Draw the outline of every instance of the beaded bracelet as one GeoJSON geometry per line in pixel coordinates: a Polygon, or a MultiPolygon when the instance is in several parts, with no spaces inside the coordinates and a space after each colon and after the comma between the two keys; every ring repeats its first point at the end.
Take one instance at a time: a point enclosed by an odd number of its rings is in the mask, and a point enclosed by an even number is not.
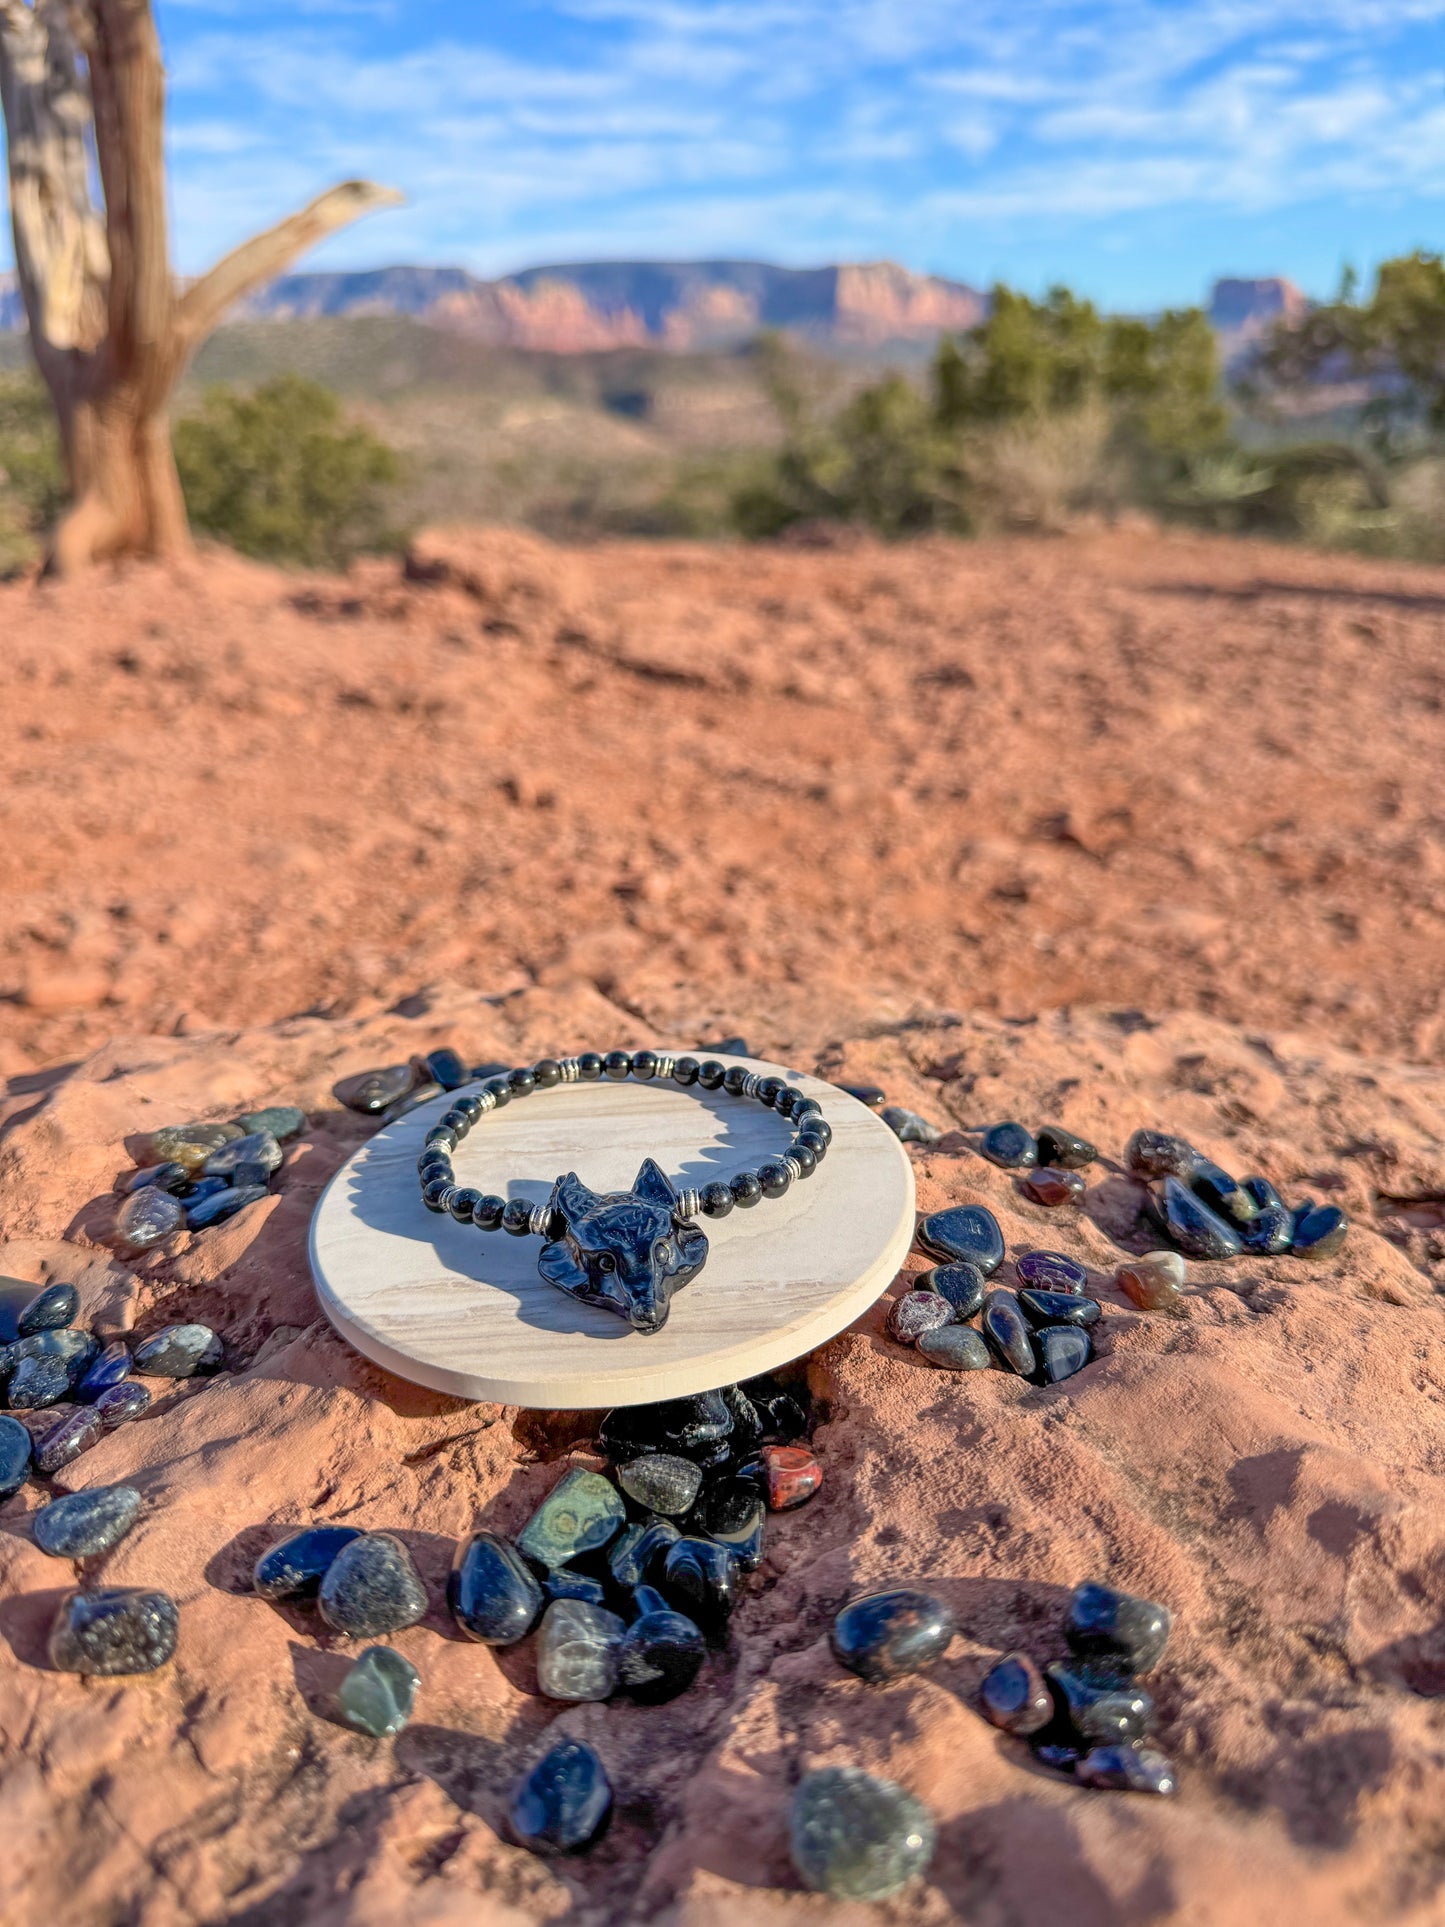
{"type": "Polygon", "coordinates": [[[713,1219],[785,1194],[794,1180],[809,1177],[825,1154],[833,1136],[819,1103],[776,1076],[761,1077],[741,1066],[646,1050],[630,1053],[621,1050],[538,1062],[483,1081],[477,1091],[458,1094],[439,1124],[428,1131],[418,1166],[422,1200],[428,1209],[487,1230],[545,1239],[537,1268],[544,1279],[580,1300],[616,1312],[642,1333],[658,1332],[667,1320],[672,1293],[698,1274],[706,1260],[709,1240],[694,1220],[700,1214],[713,1219]],[[786,1155],[699,1188],[676,1189],[654,1160],[645,1158],[631,1191],[598,1195],[571,1173],[558,1178],[545,1204],[505,1199],[456,1184],[450,1153],[482,1116],[534,1091],[576,1081],[625,1080],[629,1075],[641,1082],[662,1078],[757,1101],[801,1126],[786,1155]]]}

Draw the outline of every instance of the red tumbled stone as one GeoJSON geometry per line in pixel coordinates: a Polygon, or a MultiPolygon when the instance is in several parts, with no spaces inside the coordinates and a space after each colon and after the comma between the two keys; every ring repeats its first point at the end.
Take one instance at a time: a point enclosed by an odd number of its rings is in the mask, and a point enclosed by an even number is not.
{"type": "Polygon", "coordinates": [[[1056,1206],[1077,1201],[1085,1193],[1085,1180],[1079,1172],[1049,1166],[1033,1170],[1022,1182],[1021,1189],[1032,1200],[1046,1206],[1056,1206]]]}
{"type": "Polygon", "coordinates": [[[761,1455],[766,1472],[768,1508],[775,1511],[797,1507],[812,1498],[822,1484],[822,1468],[811,1450],[800,1446],[769,1445],[764,1447],[761,1455]]]}

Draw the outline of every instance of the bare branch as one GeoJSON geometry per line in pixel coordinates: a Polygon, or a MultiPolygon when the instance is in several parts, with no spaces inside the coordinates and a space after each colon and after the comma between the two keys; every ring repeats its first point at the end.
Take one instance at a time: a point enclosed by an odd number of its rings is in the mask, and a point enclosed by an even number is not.
{"type": "Polygon", "coordinates": [[[221,260],[187,290],[179,305],[179,322],[184,333],[195,343],[204,338],[233,304],[282,272],[295,258],[334,231],[379,208],[402,203],[405,197],[396,190],[358,179],[336,185],[289,218],[249,240],[221,260]]]}

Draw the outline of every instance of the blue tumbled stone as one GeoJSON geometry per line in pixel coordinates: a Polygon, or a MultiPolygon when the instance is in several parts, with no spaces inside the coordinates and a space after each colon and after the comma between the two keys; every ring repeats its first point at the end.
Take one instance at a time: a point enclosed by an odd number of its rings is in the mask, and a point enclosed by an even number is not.
{"type": "Polygon", "coordinates": [[[261,1596],[274,1602],[315,1596],[331,1564],[346,1546],[363,1535],[356,1527],[323,1523],[311,1525],[292,1531],[261,1555],[256,1564],[253,1577],[254,1589],[261,1596]]]}
{"type": "Polygon", "coordinates": [[[880,1684],[921,1670],[943,1656],[958,1627],[952,1610],[935,1595],[907,1587],[867,1594],[852,1601],[837,1614],[830,1636],[831,1651],[841,1664],[870,1683],[880,1684]]]}
{"type": "Polygon", "coordinates": [[[1202,1260],[1222,1260],[1238,1255],[1243,1247],[1239,1231],[1189,1190],[1177,1178],[1170,1176],[1164,1182],[1164,1219],[1169,1234],[1176,1246],[1187,1255],[1202,1260]]]}
{"type": "Polygon", "coordinates": [[[925,1216],[918,1227],[917,1240],[926,1250],[943,1259],[975,1265],[987,1277],[992,1275],[1003,1262],[1005,1247],[1002,1232],[992,1212],[982,1206],[969,1205],[951,1207],[925,1216]]]}
{"type": "Polygon", "coordinates": [[[518,1783],[511,1796],[508,1815],[511,1833],[519,1844],[536,1852],[576,1853],[585,1850],[600,1836],[609,1821],[612,1804],[612,1788],[600,1758],[590,1746],[578,1741],[566,1739],[559,1741],[518,1783]]]}
{"type": "Polygon", "coordinates": [[[491,1645],[508,1645],[523,1637],[534,1624],[544,1605],[543,1589],[509,1540],[490,1532],[478,1531],[459,1545],[448,1579],[447,1602],[457,1625],[474,1640],[491,1645]]]}
{"type": "Polygon", "coordinates": [[[124,1381],[130,1369],[131,1355],[129,1348],[123,1341],[117,1340],[107,1345],[88,1366],[76,1389],[76,1395],[83,1402],[93,1403],[106,1391],[124,1381]]]}
{"type": "Polygon", "coordinates": [[[1078,1373],[1090,1361],[1091,1347],[1088,1332],[1075,1325],[1046,1327],[1035,1333],[1035,1343],[1040,1356],[1040,1368],[1043,1379],[1049,1383],[1058,1383],[1078,1373]]]}
{"type": "Polygon", "coordinates": [[[986,1295],[980,1323],[983,1335],[995,1357],[1005,1368],[1025,1377],[1031,1376],[1037,1368],[1037,1359],[1030,1329],[1013,1294],[1003,1290],[993,1290],[986,1295]]]}

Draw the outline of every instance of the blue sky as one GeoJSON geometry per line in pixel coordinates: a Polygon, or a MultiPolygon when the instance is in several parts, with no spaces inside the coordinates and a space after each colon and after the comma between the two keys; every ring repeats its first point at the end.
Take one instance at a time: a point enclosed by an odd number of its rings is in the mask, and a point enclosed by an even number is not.
{"type": "Polygon", "coordinates": [[[331,242],[305,265],[364,266],[399,260],[458,263],[487,274],[550,261],[629,257],[753,256],[795,264],[885,256],[984,285],[998,277],[1035,290],[1058,278],[1116,307],[1197,301],[1214,274],[1284,272],[1318,295],[1330,292],[1346,258],[1362,267],[1415,245],[1445,247],[1445,0],[800,0],[431,0],[156,0],[171,77],[170,137],[176,260],[188,272],[335,178],[362,173],[404,188],[410,203],[331,242]]]}

